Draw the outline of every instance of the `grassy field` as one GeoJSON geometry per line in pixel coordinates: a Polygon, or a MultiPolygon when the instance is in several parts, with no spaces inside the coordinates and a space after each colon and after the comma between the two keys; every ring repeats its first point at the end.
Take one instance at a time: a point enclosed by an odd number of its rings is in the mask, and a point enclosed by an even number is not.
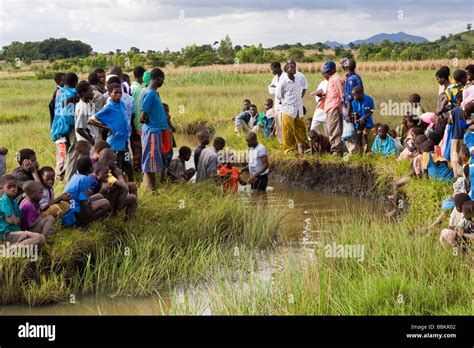
{"type": "MultiPolygon", "coordinates": [[[[288,257],[273,276],[272,287],[246,270],[255,264],[254,250],[274,248],[281,226],[281,213],[263,206],[257,208],[256,223],[248,224],[250,213],[239,200],[221,195],[216,188],[187,185],[164,189],[158,197],[140,191],[140,209],[136,224],[125,224],[120,221],[105,221],[96,225],[90,234],[80,234],[74,231],[61,231],[52,244],[45,248],[39,262],[33,265],[16,260],[0,260],[1,303],[24,302],[35,305],[67,300],[71,294],[102,292],[112,295],[152,295],[162,287],[189,280],[205,280],[214,285],[208,297],[214,314],[441,314],[465,314],[471,311],[472,267],[472,250],[454,257],[451,250],[442,250],[437,241],[440,227],[421,235],[414,232],[420,226],[428,225],[439,212],[440,201],[452,191],[449,186],[425,180],[414,180],[405,187],[410,206],[404,217],[395,222],[371,216],[340,222],[329,239],[321,238],[320,243],[363,244],[366,248],[365,261],[326,258],[316,252],[315,257],[296,260],[288,257]],[[236,245],[243,245],[242,262],[235,265],[233,253],[236,245]],[[178,209],[181,198],[186,203],[187,209],[178,209]],[[124,255],[125,248],[133,251],[127,259],[124,255]]],[[[246,149],[244,140],[233,137],[231,118],[240,111],[242,99],[249,98],[262,110],[271,78],[270,74],[243,74],[204,71],[170,76],[161,92],[162,100],[170,105],[173,121],[182,132],[191,131],[203,123],[216,129],[214,134],[223,136],[232,149],[246,149]]],[[[49,116],[47,106],[54,87],[53,81],[26,78],[20,79],[0,79],[0,145],[10,149],[7,164],[9,171],[15,167],[14,154],[23,147],[34,148],[42,165],[54,165],[54,146],[49,137],[49,116]]],[[[435,110],[438,87],[432,70],[365,72],[363,76],[366,92],[374,98],[378,110],[381,102],[405,103],[411,93],[420,93],[425,110],[435,110]]],[[[381,194],[385,193],[389,184],[406,173],[407,163],[356,156],[349,160],[349,164],[367,166],[376,173],[381,194]]],[[[275,141],[264,142],[272,151],[270,156],[293,165],[293,159],[281,154],[275,141]]],[[[382,116],[376,111],[375,122],[386,122],[392,127],[400,123],[401,115],[382,116]]],[[[324,161],[344,165],[341,159],[326,156],[322,158],[304,157],[296,161],[324,161]]],[[[318,74],[306,74],[311,91],[315,89],[322,77],[318,74]]],[[[312,99],[306,95],[305,102],[309,117],[315,107],[312,99]]],[[[316,229],[319,222],[312,221],[316,229]]]]}

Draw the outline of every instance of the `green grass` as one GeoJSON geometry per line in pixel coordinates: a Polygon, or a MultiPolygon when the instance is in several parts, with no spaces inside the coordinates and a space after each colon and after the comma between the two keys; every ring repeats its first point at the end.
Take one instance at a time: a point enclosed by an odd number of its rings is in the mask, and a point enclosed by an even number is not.
{"type": "Polygon", "coordinates": [[[94,225],[91,231],[84,233],[72,230],[60,230],[57,236],[42,249],[38,262],[31,263],[23,259],[0,259],[0,303],[4,304],[21,302],[36,305],[68,300],[70,295],[100,293],[115,296],[139,296],[156,294],[162,288],[168,289],[180,282],[193,282],[204,281],[214,271],[231,260],[236,246],[258,249],[269,249],[277,242],[281,214],[275,210],[269,211],[258,204],[250,210],[243,202],[230,195],[222,193],[219,188],[210,185],[188,185],[166,186],[156,197],[140,191],[140,207],[136,221],[125,223],[120,219],[106,219],[94,225]],[[244,224],[253,219],[257,224],[244,224]]]}

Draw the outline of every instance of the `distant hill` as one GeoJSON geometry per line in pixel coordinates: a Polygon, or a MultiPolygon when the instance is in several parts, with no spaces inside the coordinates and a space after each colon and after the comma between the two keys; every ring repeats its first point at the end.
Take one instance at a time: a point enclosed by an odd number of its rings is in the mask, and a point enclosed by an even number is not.
{"type": "MultiPolygon", "coordinates": [[[[379,43],[384,40],[388,40],[391,42],[416,42],[414,43],[428,42],[429,40],[423,37],[407,34],[403,32],[399,32],[397,33],[388,34],[386,33],[381,33],[364,40],[357,40],[352,42],[356,45],[367,44],[375,44],[379,43]]],[[[343,46],[345,48],[349,48],[349,44],[343,44],[336,41],[327,41],[323,43],[333,49],[339,46],[343,46]]]]}

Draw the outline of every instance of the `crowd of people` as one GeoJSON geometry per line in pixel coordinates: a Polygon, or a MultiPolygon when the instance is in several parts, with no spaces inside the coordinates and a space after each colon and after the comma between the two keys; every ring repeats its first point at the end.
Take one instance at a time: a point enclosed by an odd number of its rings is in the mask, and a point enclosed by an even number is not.
{"type": "Polygon", "coordinates": [[[174,158],[176,127],[172,124],[169,106],[162,102],[159,91],[165,80],[164,72],[157,68],[149,71],[139,66],[133,70],[134,81],[116,65],[107,71],[98,68],[82,82],[75,73],[57,73],[55,77],[56,87],[49,105],[51,137],[56,149],[56,166],[40,166],[34,150],[26,148],[19,151],[16,157],[19,166],[10,174],[6,174],[5,160],[8,150],[0,147],[0,194],[0,236],[11,245],[44,244],[46,236],[54,235],[58,224],[86,231],[93,221],[107,215],[116,216],[123,211],[127,220],[134,219],[138,206],[137,173],[142,177],[141,187],[156,193],[158,181],[185,182],[195,177],[196,182],[212,180],[221,184],[224,191],[236,192],[240,184],[250,184],[253,190],[265,191],[268,185],[269,161],[267,149],[257,138],[276,138],[286,153],[348,155],[373,153],[410,161],[410,174],[395,183],[390,197],[397,206],[398,189],[414,176],[454,182],[454,195],[444,203],[444,208],[453,210],[449,228],[442,231],[440,242],[456,247],[460,238],[470,239],[472,227],[471,217],[473,208],[471,181],[474,177],[474,165],[470,162],[474,153],[474,133],[471,129],[474,112],[474,65],[455,71],[452,80],[449,67],[441,67],[435,74],[439,87],[437,111],[425,112],[417,92],[408,97],[408,112],[404,115],[402,124],[392,129],[386,124],[374,123],[375,102],[367,93],[353,59],[343,59],[340,64],[345,73],[343,80],[339,77],[335,61],[327,61],[322,68],[322,80],[310,95],[316,101],[313,117],[305,119],[306,110],[302,101],[309,87],[305,76],[297,70],[297,63],[290,59],[283,69],[278,61],[270,65],[274,76],[267,90],[272,97],[265,101],[264,112],[259,113],[257,106],[247,99],[243,101],[243,111],[233,118],[236,136],[244,135],[249,149],[248,164],[240,170],[230,161],[222,161],[218,154],[227,146],[223,137],[215,137],[211,145],[211,135],[208,130],[202,130],[196,135],[199,143],[194,152],[194,168],[187,165],[193,154],[192,148],[181,146],[174,158]],[[64,193],[55,194],[55,179],[65,182],[64,193]],[[246,170],[250,178],[245,182],[240,175],[246,170]]]}

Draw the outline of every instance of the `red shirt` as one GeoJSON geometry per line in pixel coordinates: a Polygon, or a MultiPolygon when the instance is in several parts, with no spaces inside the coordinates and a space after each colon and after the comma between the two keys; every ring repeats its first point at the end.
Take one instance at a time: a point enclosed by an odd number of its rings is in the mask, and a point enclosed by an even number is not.
{"type": "Polygon", "coordinates": [[[230,179],[223,183],[223,190],[224,192],[230,189],[231,192],[237,192],[238,190],[239,181],[240,175],[239,171],[235,166],[230,169],[224,166],[222,166],[219,170],[219,175],[224,175],[228,173],[232,173],[231,174],[229,178],[230,179]]]}

